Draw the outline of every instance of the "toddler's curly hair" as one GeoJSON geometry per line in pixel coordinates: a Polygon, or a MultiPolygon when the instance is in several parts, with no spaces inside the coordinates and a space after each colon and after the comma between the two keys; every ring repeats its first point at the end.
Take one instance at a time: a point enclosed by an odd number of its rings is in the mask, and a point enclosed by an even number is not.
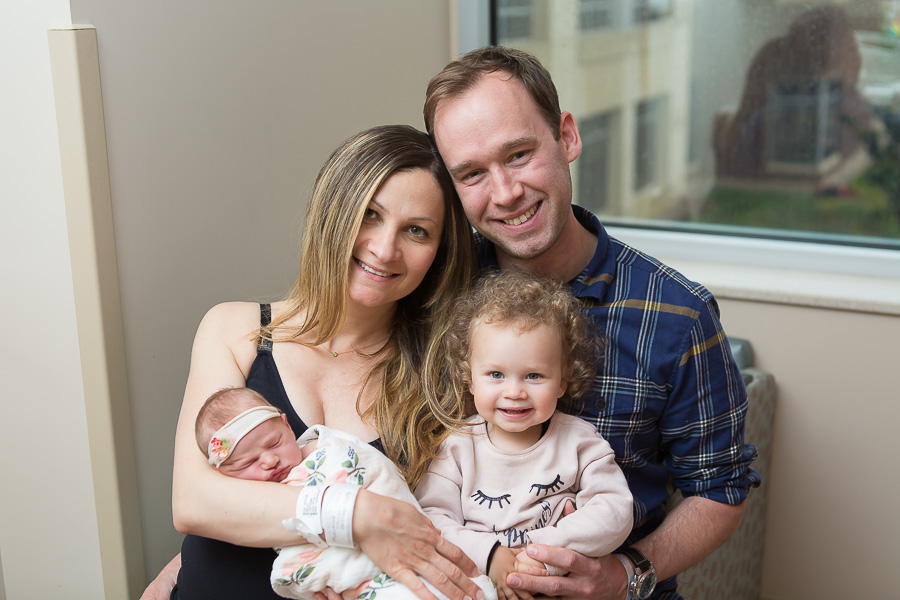
{"type": "Polygon", "coordinates": [[[482,276],[470,292],[459,299],[452,312],[451,323],[444,341],[448,345],[451,358],[449,368],[450,386],[456,397],[470,406],[473,399],[469,389],[471,374],[467,365],[473,333],[478,326],[484,324],[501,324],[513,326],[524,332],[530,331],[543,324],[558,332],[561,342],[562,374],[567,383],[566,391],[558,405],[558,410],[575,415],[581,410],[584,396],[590,391],[602,358],[605,339],[565,285],[548,279],[534,277],[515,270],[508,270],[482,276]]]}

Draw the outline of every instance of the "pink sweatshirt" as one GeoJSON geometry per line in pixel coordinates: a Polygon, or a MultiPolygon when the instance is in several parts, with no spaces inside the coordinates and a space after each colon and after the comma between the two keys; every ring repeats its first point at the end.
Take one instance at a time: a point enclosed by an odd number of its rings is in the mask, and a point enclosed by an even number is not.
{"type": "Polygon", "coordinates": [[[477,415],[470,419],[467,431],[451,435],[444,443],[415,491],[415,495],[424,511],[447,539],[457,545],[485,572],[491,550],[497,541],[508,548],[534,543],[562,546],[592,557],[603,556],[618,548],[630,532],[633,524],[632,497],[623,474],[615,462],[613,450],[591,425],[576,417],[557,412],[551,418],[548,429],[538,442],[524,451],[512,452],[501,450],[490,442],[483,419],[477,415]],[[571,499],[577,509],[575,513],[561,519],[565,499],[571,499]]]}

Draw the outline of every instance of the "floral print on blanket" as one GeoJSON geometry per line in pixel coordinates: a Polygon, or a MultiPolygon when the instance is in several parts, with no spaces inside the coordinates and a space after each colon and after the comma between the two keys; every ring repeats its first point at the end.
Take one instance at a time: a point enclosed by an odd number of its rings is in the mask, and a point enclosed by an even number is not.
{"type": "Polygon", "coordinates": [[[383,589],[397,584],[398,582],[387,574],[380,574],[371,580],[357,597],[358,600],[376,600],[378,589],[383,589]]]}
{"type": "Polygon", "coordinates": [[[317,549],[303,552],[294,555],[280,565],[281,574],[275,581],[278,585],[285,586],[297,583],[302,584],[315,570],[314,562],[322,554],[323,550],[317,549]]]}
{"type": "Polygon", "coordinates": [[[366,467],[359,465],[359,456],[354,448],[348,446],[340,449],[330,448],[319,448],[302,464],[294,468],[283,483],[295,486],[312,486],[351,483],[362,487],[365,483],[366,467]],[[339,456],[340,467],[336,468],[329,460],[329,450],[342,452],[343,456],[339,456]]]}
{"type": "MultiPolygon", "coordinates": [[[[358,548],[329,547],[319,548],[308,542],[280,548],[270,575],[270,581],[275,592],[281,596],[301,600],[316,600],[315,594],[329,587],[340,594],[344,600],[418,600],[405,585],[385,574],[358,548]]],[[[296,486],[343,484],[364,486],[373,493],[406,501],[417,507],[415,499],[397,468],[385,455],[354,436],[321,426],[313,426],[301,441],[318,438],[317,448],[304,462],[293,469],[285,483],[296,486]]],[[[484,591],[486,600],[497,600],[496,592],[486,575],[473,579],[484,591]]],[[[430,591],[440,600],[449,600],[435,588],[423,581],[430,591]]]]}
{"type": "MultiPolygon", "coordinates": [[[[314,594],[327,586],[339,592],[347,600],[363,597],[367,600],[374,600],[376,590],[387,586],[394,580],[382,574],[358,549],[322,548],[307,543],[282,548],[274,564],[270,579],[274,590],[281,596],[314,600],[314,594]],[[379,580],[373,583],[375,576],[379,580]]],[[[320,435],[318,446],[301,464],[294,468],[283,483],[298,487],[348,484],[363,487],[367,482],[367,475],[371,472],[376,478],[381,471],[376,461],[388,461],[380,454],[373,458],[366,453],[369,447],[359,440],[351,440],[344,434],[329,433],[324,436],[320,435]],[[367,468],[375,460],[374,471],[367,468]]],[[[388,472],[394,467],[388,463],[388,472]]]]}

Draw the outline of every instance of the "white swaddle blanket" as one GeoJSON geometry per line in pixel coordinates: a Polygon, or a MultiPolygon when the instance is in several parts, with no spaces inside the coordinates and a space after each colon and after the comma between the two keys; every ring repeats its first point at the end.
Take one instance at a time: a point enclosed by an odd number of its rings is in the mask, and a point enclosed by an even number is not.
{"type": "MultiPolygon", "coordinates": [[[[306,600],[314,600],[314,594],[328,587],[341,594],[347,600],[415,600],[416,596],[405,586],[385,574],[358,548],[322,547],[318,544],[305,543],[278,549],[279,554],[274,562],[270,578],[273,589],[281,596],[306,600]]],[[[381,495],[406,501],[418,509],[418,504],[398,469],[384,454],[355,436],[319,425],[308,429],[297,441],[301,447],[318,438],[316,450],[300,465],[294,468],[283,483],[296,486],[354,484],[381,495]]],[[[484,574],[472,580],[484,590],[486,600],[497,600],[496,592],[489,578],[484,574]]],[[[447,598],[425,581],[431,592],[442,600],[447,598]]]]}

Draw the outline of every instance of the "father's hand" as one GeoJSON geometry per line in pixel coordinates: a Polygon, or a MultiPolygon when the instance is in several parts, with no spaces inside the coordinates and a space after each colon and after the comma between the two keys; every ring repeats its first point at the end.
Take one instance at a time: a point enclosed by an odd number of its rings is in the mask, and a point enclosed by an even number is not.
{"type": "Polygon", "coordinates": [[[527,575],[523,573],[510,573],[506,580],[510,587],[523,590],[538,595],[579,599],[604,600],[624,600],[627,582],[625,568],[617,558],[611,555],[598,558],[590,558],[565,548],[536,544],[531,544],[526,549],[527,555],[540,562],[556,566],[569,574],[564,577],[527,575]]]}

